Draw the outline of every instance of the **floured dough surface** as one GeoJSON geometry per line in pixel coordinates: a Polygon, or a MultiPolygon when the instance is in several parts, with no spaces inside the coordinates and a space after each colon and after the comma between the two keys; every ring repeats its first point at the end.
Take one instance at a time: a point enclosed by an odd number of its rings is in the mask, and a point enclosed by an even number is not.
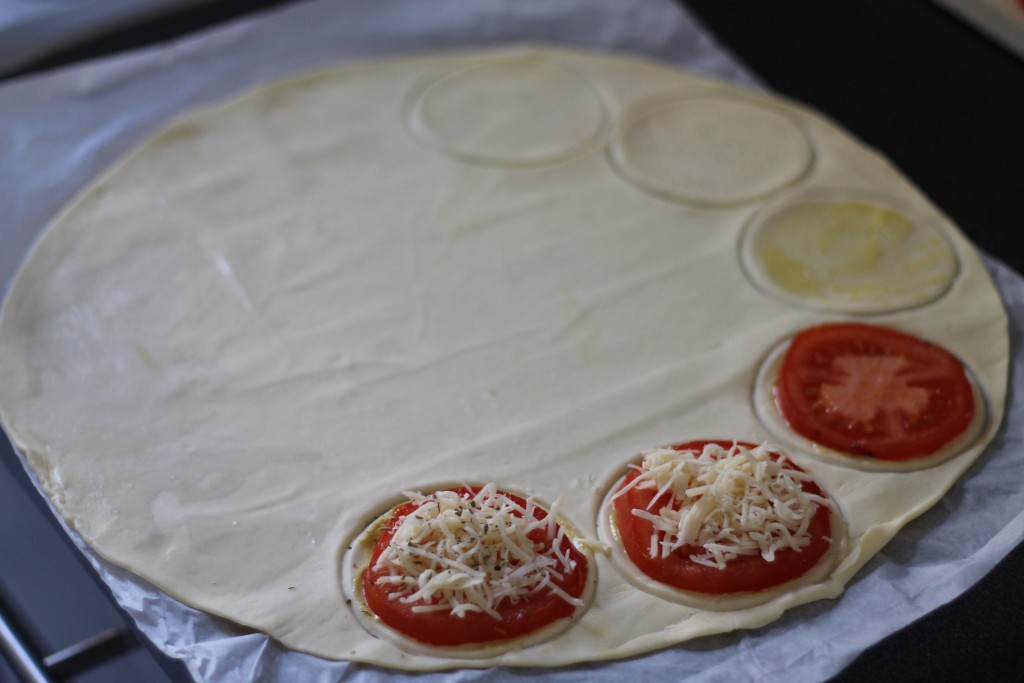
{"type": "Polygon", "coordinates": [[[625,57],[529,48],[361,64],[267,86],[233,102],[180,119],[86,190],[46,231],[13,283],[0,320],[0,412],[5,428],[67,520],[97,552],[193,606],[269,633],[289,647],[318,655],[412,669],[494,665],[560,665],[635,655],[697,636],[766,624],[790,606],[839,595],[844,584],[901,526],[936,502],[979,454],[1002,418],[1008,358],[1007,318],[973,246],[886,162],[815,114],[669,68],[625,57]],[[439,483],[492,481],[549,505],[561,496],[561,515],[586,538],[596,539],[600,505],[608,489],[641,450],[706,438],[769,439],[752,403],[756,374],[766,355],[802,327],[850,315],[769,295],[751,283],[740,262],[741,235],[763,203],[813,188],[890,197],[911,216],[924,216],[956,256],[956,275],[946,290],[916,308],[900,303],[871,317],[949,348],[969,366],[989,411],[980,437],[959,456],[915,472],[873,472],[790,452],[835,500],[847,526],[848,548],[831,577],[748,609],[713,613],[677,604],[635,587],[599,552],[594,600],[580,622],[551,641],[474,662],[409,654],[365,632],[346,603],[339,565],[349,543],[406,489],[433,490],[439,483]],[[661,152],[676,148],[694,102],[707,122],[757,117],[795,135],[774,153],[786,164],[744,163],[766,140],[741,134],[722,156],[717,145],[692,145],[690,164],[714,170],[716,200],[693,199],[661,152]],[[732,175],[748,189],[734,194],[720,179],[732,175]],[[563,107],[545,108],[552,90],[567,97],[563,107]],[[669,107],[666,127],[647,108],[669,107]],[[616,149],[645,177],[632,179],[616,149]]]}

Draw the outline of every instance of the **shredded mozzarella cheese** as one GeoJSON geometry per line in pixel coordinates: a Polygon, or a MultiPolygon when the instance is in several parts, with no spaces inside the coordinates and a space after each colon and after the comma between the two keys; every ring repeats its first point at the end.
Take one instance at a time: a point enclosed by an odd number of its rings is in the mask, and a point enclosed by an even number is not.
{"type": "Polygon", "coordinates": [[[634,488],[657,491],[646,509],[633,509],[632,514],[653,524],[650,546],[650,556],[665,558],[683,546],[701,550],[689,556],[692,561],[721,569],[738,556],[759,554],[767,561],[773,561],[778,550],[788,548],[799,551],[812,541],[808,526],[819,506],[829,504],[824,497],[804,491],[800,482],[812,481],[810,475],[796,468],[781,454],[774,458],[766,444],[751,449],[735,443],[728,449],[714,443],[705,445],[701,451],[661,448],[645,453],[641,464],[635,467],[641,472],[630,484],[615,494],[616,498],[634,488]]]}
{"type": "Polygon", "coordinates": [[[581,600],[567,593],[554,582],[575,569],[577,563],[561,549],[565,532],[556,521],[557,502],[550,512],[537,518],[537,507],[530,499],[524,507],[503,493],[492,482],[474,494],[443,491],[428,495],[412,492],[405,493],[418,507],[403,519],[387,546],[373,565],[378,585],[395,586],[388,598],[414,604],[413,611],[449,611],[458,618],[476,610],[497,619],[502,618],[496,607],[504,600],[515,602],[544,591],[576,606],[583,605],[581,600]],[[529,535],[539,529],[547,542],[535,542],[529,535]]]}

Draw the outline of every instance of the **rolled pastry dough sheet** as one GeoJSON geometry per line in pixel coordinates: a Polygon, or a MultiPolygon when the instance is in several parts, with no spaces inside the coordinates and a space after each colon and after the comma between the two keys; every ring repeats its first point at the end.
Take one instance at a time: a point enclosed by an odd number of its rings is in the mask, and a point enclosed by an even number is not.
{"type": "Polygon", "coordinates": [[[359,64],[274,84],[175,122],[79,195],[40,238],[12,286],[0,317],[0,413],[5,428],[61,514],[96,552],[194,607],[268,633],[289,648],[325,657],[414,669],[484,666],[551,666],[626,657],[704,635],[766,625],[791,606],[838,595],[853,574],[905,524],[937,502],[993,436],[1003,414],[1009,352],[1007,322],[999,296],[972,245],[887,162],[811,111],[636,58],[526,47],[359,64]],[[665,601],[636,588],[599,552],[597,595],[578,623],[552,641],[482,661],[411,655],[368,635],[355,620],[339,578],[341,555],[365,525],[397,500],[397,492],[459,481],[493,481],[549,504],[560,497],[564,519],[586,538],[597,539],[598,507],[607,489],[642,449],[695,438],[769,439],[751,404],[755,376],[769,351],[802,327],[845,316],[772,298],[750,284],[739,262],[740,233],[763,202],[817,187],[883,194],[929,222],[955,251],[958,268],[947,291],[926,305],[869,317],[946,346],[969,366],[989,408],[982,436],[961,455],[916,473],[866,472],[792,453],[834,497],[847,523],[850,547],[829,580],[782,594],[762,606],[731,612],[707,612],[665,601]],[[698,101],[709,131],[764,161],[764,173],[730,179],[722,168],[707,181],[665,176],[650,111],[671,101],[665,145],[680,135],[679,106],[698,101]],[[759,115],[773,134],[732,137],[714,122],[759,115]],[[508,74],[509,92],[487,77],[490,69],[508,74]],[[535,109],[516,117],[514,103],[535,109]]]}

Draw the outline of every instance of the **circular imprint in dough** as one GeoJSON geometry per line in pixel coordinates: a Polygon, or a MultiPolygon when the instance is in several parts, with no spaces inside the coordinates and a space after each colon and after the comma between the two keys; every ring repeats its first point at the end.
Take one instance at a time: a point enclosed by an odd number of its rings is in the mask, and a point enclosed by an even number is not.
{"type": "Polygon", "coordinates": [[[965,374],[971,386],[974,400],[974,418],[962,433],[944,447],[931,455],[906,461],[883,460],[871,457],[840,452],[814,442],[791,429],[779,410],[775,399],[774,388],[782,361],[791,340],[787,339],[770,351],[758,369],[752,399],[754,410],[759,420],[773,437],[791,451],[809,454],[825,462],[866,471],[881,472],[905,472],[930,468],[964,452],[978,439],[988,421],[987,402],[975,376],[968,366],[964,364],[965,374]]]}
{"type": "Polygon", "coordinates": [[[613,134],[610,148],[612,162],[624,177],[646,191],[678,201],[702,204],[724,205],[748,202],[795,182],[807,172],[813,159],[811,144],[801,128],[788,116],[756,103],[723,97],[681,97],[644,102],[628,110],[613,134]]]}
{"type": "Polygon", "coordinates": [[[653,579],[634,564],[624,547],[615,518],[612,500],[625,479],[625,474],[615,479],[608,488],[599,509],[597,527],[599,540],[608,548],[608,555],[615,570],[629,583],[636,588],[666,601],[700,609],[719,612],[748,609],[769,602],[782,595],[813,585],[826,582],[842,558],[846,556],[849,546],[846,523],[833,497],[829,494],[832,537],[831,547],[815,566],[802,576],[765,590],[725,595],[711,595],[680,589],[653,579]]]}
{"type": "Polygon", "coordinates": [[[604,124],[604,107],[595,90],[579,76],[540,59],[517,59],[491,62],[454,72],[429,83],[414,101],[409,114],[409,127],[415,137],[443,153],[467,162],[500,167],[532,166],[558,162],[581,152],[595,141],[604,124]]]}
{"type": "Polygon", "coordinates": [[[932,223],[889,199],[860,192],[835,190],[814,192],[781,200],[761,209],[746,226],[741,242],[741,264],[754,286],[787,303],[805,307],[859,313],[880,313],[927,304],[947,292],[959,268],[954,249],[932,223]]]}
{"type": "MultiPolygon", "coordinates": [[[[577,530],[556,512],[557,522],[574,548],[586,559],[585,585],[579,599],[582,603],[570,617],[562,618],[526,634],[503,640],[452,646],[431,645],[415,639],[388,624],[374,613],[368,603],[363,586],[363,577],[368,568],[383,528],[392,518],[397,509],[411,501],[406,498],[389,507],[372,522],[354,539],[341,556],[340,580],[347,604],[361,626],[371,635],[388,641],[409,653],[433,656],[444,656],[459,660],[486,659],[513,650],[518,650],[552,639],[576,624],[587,610],[593,600],[597,582],[597,572],[595,559],[577,530]]],[[[437,492],[463,489],[464,483],[427,487],[422,490],[437,492]]],[[[531,497],[502,487],[497,493],[508,493],[528,501],[531,497]]],[[[533,500],[537,507],[546,512],[552,510],[552,506],[533,500]]],[[[474,483],[474,489],[481,488],[474,483]]]]}

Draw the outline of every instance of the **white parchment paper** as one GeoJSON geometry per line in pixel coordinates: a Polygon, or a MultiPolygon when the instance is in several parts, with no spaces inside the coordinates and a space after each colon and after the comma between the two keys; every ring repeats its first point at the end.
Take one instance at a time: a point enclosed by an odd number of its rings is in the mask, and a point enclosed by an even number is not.
{"type": "Polygon", "coordinates": [[[88,38],[119,26],[201,2],[203,0],[0,0],[0,71],[15,69],[60,48],[88,38]]]}
{"type": "MultiPolygon", "coordinates": [[[[221,99],[259,83],[316,66],[387,55],[503,43],[544,42],[621,51],[658,58],[754,88],[757,82],[670,0],[322,0],[294,5],[172,43],[0,87],[0,293],[4,292],[28,248],[58,209],[87,181],[182,110],[221,99]]],[[[1024,429],[1009,426],[1024,424],[1024,405],[1015,400],[1015,388],[1023,385],[1024,279],[991,259],[988,263],[1010,312],[1014,358],[1005,424],[990,447],[938,505],[907,527],[859,573],[839,600],[801,606],[762,630],[706,638],[630,660],[544,672],[555,681],[680,680],[818,680],[836,673],[866,647],[965,591],[1024,538],[1024,429]]],[[[69,531],[142,631],[163,651],[184,661],[198,681],[371,681],[412,676],[360,665],[328,661],[286,650],[268,638],[179,604],[126,571],[100,560],[69,531]]],[[[537,671],[491,669],[416,675],[416,681],[514,681],[537,671]]]]}

